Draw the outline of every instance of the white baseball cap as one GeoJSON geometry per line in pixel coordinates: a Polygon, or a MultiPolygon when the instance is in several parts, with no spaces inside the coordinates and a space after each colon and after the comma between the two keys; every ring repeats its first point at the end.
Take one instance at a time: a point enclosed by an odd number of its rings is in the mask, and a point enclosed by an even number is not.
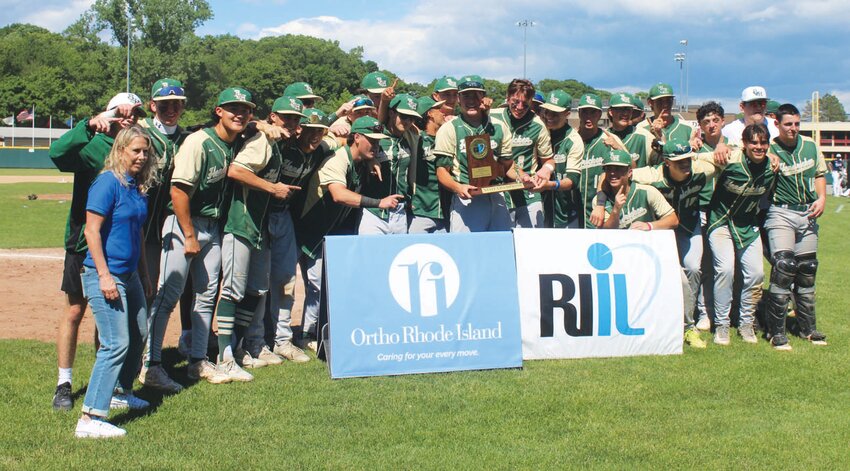
{"type": "Polygon", "coordinates": [[[763,100],[767,100],[769,99],[765,89],[760,86],[751,86],[746,88],[742,91],[741,98],[741,102],[744,103],[752,101],[763,100]]]}
{"type": "Polygon", "coordinates": [[[112,110],[121,105],[136,105],[135,112],[141,116],[146,116],[146,113],[142,107],[142,100],[135,94],[126,92],[122,92],[114,96],[109,102],[106,108],[107,111],[112,110]]]}

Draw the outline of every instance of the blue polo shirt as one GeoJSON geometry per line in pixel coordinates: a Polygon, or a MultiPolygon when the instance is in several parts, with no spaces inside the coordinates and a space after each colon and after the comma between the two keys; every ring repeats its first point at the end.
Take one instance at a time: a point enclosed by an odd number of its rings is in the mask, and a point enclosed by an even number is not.
{"type": "MultiPolygon", "coordinates": [[[[86,210],[105,217],[100,231],[105,257],[111,274],[126,274],[136,271],[140,255],[141,231],[147,216],[147,196],[140,193],[132,176],[125,175],[127,186],[122,185],[113,172],[105,171],[96,178],[89,189],[86,210]]],[[[96,267],[88,250],[83,264],[91,269],[96,267]]]]}

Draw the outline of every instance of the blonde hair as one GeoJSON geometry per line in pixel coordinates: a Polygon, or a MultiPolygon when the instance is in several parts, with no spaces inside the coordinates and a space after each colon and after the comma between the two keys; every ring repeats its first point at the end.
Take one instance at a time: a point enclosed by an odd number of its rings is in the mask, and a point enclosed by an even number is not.
{"type": "Polygon", "coordinates": [[[156,157],[152,151],[152,144],[151,139],[146,130],[138,125],[133,125],[120,131],[115,138],[115,140],[110,152],[105,162],[103,172],[111,171],[123,186],[128,186],[125,175],[127,168],[124,168],[123,154],[125,150],[135,138],[142,138],[147,142],[148,150],[146,151],[148,157],[142,169],[136,177],[137,186],[141,194],[145,194],[156,182],[156,157]]]}

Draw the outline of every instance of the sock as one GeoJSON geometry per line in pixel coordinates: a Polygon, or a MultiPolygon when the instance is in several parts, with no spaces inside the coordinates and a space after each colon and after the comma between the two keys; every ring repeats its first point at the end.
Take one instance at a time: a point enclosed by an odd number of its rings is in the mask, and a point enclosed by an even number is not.
{"type": "Polygon", "coordinates": [[[72,383],[72,368],[58,368],[58,379],[57,386],[67,382],[68,383],[72,383]]]}
{"type": "Polygon", "coordinates": [[[223,361],[225,357],[225,351],[229,350],[232,339],[234,319],[236,311],[236,304],[229,299],[220,298],[216,314],[217,318],[218,332],[219,361],[223,361]]]}

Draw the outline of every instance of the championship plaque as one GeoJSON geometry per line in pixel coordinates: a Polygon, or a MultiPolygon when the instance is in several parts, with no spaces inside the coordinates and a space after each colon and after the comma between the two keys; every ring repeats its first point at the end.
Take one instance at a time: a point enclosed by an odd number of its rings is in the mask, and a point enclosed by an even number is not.
{"type": "Polygon", "coordinates": [[[502,166],[494,157],[492,148],[490,144],[490,135],[486,134],[465,137],[465,141],[468,160],[469,184],[478,188],[485,194],[514,190],[524,188],[521,182],[500,183],[505,176],[505,172],[502,166]]]}

